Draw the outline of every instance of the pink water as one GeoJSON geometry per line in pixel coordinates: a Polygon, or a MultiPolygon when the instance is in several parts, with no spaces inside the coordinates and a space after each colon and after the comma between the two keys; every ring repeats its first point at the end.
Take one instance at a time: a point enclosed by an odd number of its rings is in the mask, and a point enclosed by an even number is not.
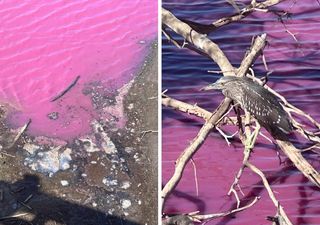
{"type": "MultiPolygon", "coordinates": [[[[213,33],[210,37],[220,45],[226,53],[233,65],[237,66],[251,42],[252,36],[267,32],[269,43],[265,50],[265,54],[269,69],[275,71],[270,76],[270,85],[286,97],[294,105],[304,110],[320,122],[319,106],[320,102],[319,48],[320,30],[320,7],[316,0],[300,1],[291,9],[293,19],[285,20],[288,28],[299,39],[299,44],[288,34],[274,16],[269,14],[257,13],[245,19],[245,23],[235,23],[222,28],[213,33]]],[[[232,144],[229,148],[225,141],[217,131],[213,131],[193,159],[196,165],[199,188],[199,195],[197,195],[196,188],[194,170],[191,162],[187,166],[181,182],[168,200],[165,209],[165,213],[180,213],[199,211],[203,213],[215,213],[227,211],[236,207],[234,196],[228,197],[227,193],[242,162],[243,148],[238,138],[231,140],[232,144]]],[[[264,171],[277,197],[287,213],[293,224],[320,224],[320,194],[319,189],[315,187],[296,170],[282,153],[281,158],[286,162],[280,166],[276,147],[261,136],[250,161],[264,171]]],[[[209,59],[185,49],[179,49],[163,40],[163,90],[168,89],[167,94],[177,99],[193,104],[197,104],[211,111],[216,108],[222,99],[222,94],[216,91],[208,92],[199,92],[200,88],[215,81],[220,75],[210,74],[207,70],[220,70],[214,63],[209,59]]],[[[163,112],[163,161],[162,166],[163,186],[173,174],[175,160],[197,134],[203,124],[203,120],[165,108],[163,112]]],[[[241,179],[240,183],[244,196],[239,193],[242,205],[251,201],[256,196],[261,196],[261,200],[253,207],[247,210],[236,214],[235,218],[229,217],[222,219],[216,219],[207,223],[223,225],[228,224],[271,224],[265,217],[275,215],[276,209],[264,188],[258,176],[246,169],[241,179]]],[[[181,18],[208,23],[227,15],[234,13],[234,9],[224,1],[194,1],[188,0],[178,1],[170,0],[163,3],[164,7],[168,9],[181,18]]],[[[319,154],[310,154],[306,156],[316,169],[320,171],[319,154]]],[[[260,57],[255,64],[256,75],[260,77],[266,74],[260,57]]],[[[301,138],[292,135],[291,139],[296,145],[301,147],[301,138]]],[[[282,9],[288,9],[293,1],[287,1],[279,6],[282,9]]],[[[226,133],[231,134],[235,131],[234,127],[222,128],[226,133]]]]}
{"type": "Polygon", "coordinates": [[[0,1],[0,37],[0,102],[8,103],[18,111],[10,116],[9,123],[15,126],[22,126],[29,118],[33,120],[30,126],[29,133],[33,135],[42,135],[70,139],[90,131],[90,122],[96,115],[90,99],[81,93],[85,84],[97,81],[112,93],[133,78],[147,52],[148,44],[156,38],[157,24],[157,1],[140,0],[124,1],[111,0],[91,1],[86,0],[72,1],[0,1]],[[49,102],[72,83],[79,74],[79,82],[62,98],[55,102],[49,102]],[[46,115],[52,112],[59,112],[59,120],[50,120],[46,115]]]}

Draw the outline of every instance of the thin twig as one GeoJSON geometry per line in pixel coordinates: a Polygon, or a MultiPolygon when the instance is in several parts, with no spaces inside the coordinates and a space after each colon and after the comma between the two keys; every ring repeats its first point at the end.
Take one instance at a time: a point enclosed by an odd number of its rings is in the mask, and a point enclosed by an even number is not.
{"type": "Polygon", "coordinates": [[[195,183],[196,191],[196,195],[199,196],[199,188],[197,174],[197,170],[196,165],[193,159],[191,157],[191,161],[190,159],[192,166],[193,164],[194,174],[195,183]]]}
{"type": "Polygon", "coordinates": [[[51,102],[53,102],[61,98],[62,97],[74,87],[80,78],[80,75],[78,75],[72,83],[64,90],[50,101],[51,102]]]}
{"type": "Polygon", "coordinates": [[[155,130],[145,130],[147,131],[143,131],[141,132],[142,136],[141,134],[141,140],[146,134],[151,133],[156,133],[159,131],[155,130]]]}
{"type": "Polygon", "coordinates": [[[22,214],[18,214],[9,216],[1,217],[0,220],[1,221],[12,219],[22,217],[30,214],[28,213],[20,213],[22,214]]]}
{"type": "Polygon", "coordinates": [[[22,127],[20,129],[16,136],[12,142],[7,148],[9,149],[13,147],[19,139],[21,136],[27,129],[31,123],[31,119],[29,119],[27,123],[22,127]]]}
{"type": "Polygon", "coordinates": [[[243,211],[253,206],[253,205],[257,203],[260,198],[261,197],[255,197],[254,200],[247,205],[231,210],[227,212],[221,213],[210,214],[204,215],[193,215],[192,218],[203,221],[204,220],[210,220],[216,218],[227,216],[238,212],[243,211]]]}
{"type": "Polygon", "coordinates": [[[231,144],[229,140],[229,138],[233,138],[238,132],[237,130],[234,134],[230,135],[225,134],[224,131],[223,131],[217,126],[215,127],[218,132],[222,135],[227,143],[228,146],[232,145],[231,144]]]}
{"type": "Polygon", "coordinates": [[[246,164],[247,167],[260,176],[265,187],[268,193],[270,198],[274,204],[279,210],[280,216],[281,216],[281,220],[285,222],[286,225],[292,225],[291,221],[290,221],[282,207],[279,202],[276,198],[269,184],[269,183],[266,178],[262,171],[257,168],[257,167],[252,164],[248,162],[246,164]]]}

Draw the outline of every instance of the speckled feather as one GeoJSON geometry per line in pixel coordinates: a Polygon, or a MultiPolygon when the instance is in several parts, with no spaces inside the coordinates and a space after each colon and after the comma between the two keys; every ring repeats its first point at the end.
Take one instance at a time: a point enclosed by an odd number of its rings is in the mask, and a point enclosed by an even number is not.
{"type": "Polygon", "coordinates": [[[277,99],[276,96],[260,85],[254,82],[250,79],[245,77],[246,78],[231,77],[233,78],[220,78],[224,80],[224,86],[225,87],[221,88],[224,95],[230,98],[241,105],[244,110],[247,111],[256,118],[261,125],[273,132],[280,130],[285,133],[289,133],[292,129],[292,126],[290,122],[287,114],[277,99]]]}

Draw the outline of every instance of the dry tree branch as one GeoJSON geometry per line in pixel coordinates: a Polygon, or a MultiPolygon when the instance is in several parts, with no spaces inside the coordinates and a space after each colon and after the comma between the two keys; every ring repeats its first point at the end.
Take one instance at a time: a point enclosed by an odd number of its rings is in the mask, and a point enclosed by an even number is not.
{"type": "Polygon", "coordinates": [[[169,97],[169,96],[162,94],[162,105],[167,106],[180,111],[203,118],[207,121],[211,116],[211,113],[208,111],[196,105],[191,105],[175,99],[169,97]]]}
{"type": "Polygon", "coordinates": [[[203,222],[217,218],[223,217],[234,214],[235,213],[243,211],[251,207],[257,203],[260,199],[260,197],[255,197],[250,203],[246,205],[239,208],[233,209],[229,211],[220,213],[206,214],[201,215],[198,211],[182,215],[173,216],[171,217],[165,218],[162,222],[163,225],[182,224],[186,224],[191,225],[195,224],[192,222],[203,222]]]}
{"type": "Polygon", "coordinates": [[[166,199],[171,192],[172,192],[179,182],[182,176],[185,167],[189,161],[196,152],[202,145],[204,141],[214,127],[214,125],[225,113],[228,109],[231,102],[231,99],[225,99],[211,116],[209,119],[200,130],[196,137],[192,141],[188,147],[183,151],[177,160],[175,166],[175,170],[173,175],[164,187],[161,193],[162,203],[162,210],[166,199]]]}
{"type": "Polygon", "coordinates": [[[16,214],[9,216],[2,217],[1,216],[0,221],[11,220],[15,218],[17,218],[25,216],[31,214],[29,213],[18,213],[20,214],[16,214]]]}
{"type": "Polygon", "coordinates": [[[183,48],[183,44],[181,44],[173,38],[172,37],[170,34],[163,29],[162,32],[169,41],[173,43],[176,47],[180,49],[183,48]]]}
{"type": "MultiPolygon", "coordinates": [[[[181,35],[189,42],[193,44],[200,49],[209,56],[220,66],[221,70],[226,71],[230,71],[223,74],[225,75],[235,75],[234,68],[217,44],[208,39],[205,35],[202,35],[192,30],[192,28],[187,24],[182,22],[173,15],[172,13],[165,9],[162,9],[162,23],[169,27],[177,33],[181,35]]],[[[179,157],[176,162],[174,174],[164,187],[161,193],[162,201],[162,209],[163,209],[165,201],[168,196],[180,181],[183,172],[186,165],[194,154],[199,149],[210,132],[214,125],[225,113],[228,109],[231,102],[227,97],[223,102],[218,108],[210,117],[190,144],[182,153],[179,157]]]]}
{"type": "MultiPolygon", "coordinates": [[[[252,146],[255,141],[254,137],[256,138],[256,136],[257,135],[253,136],[252,135],[247,128],[246,133],[246,137],[253,137],[250,139],[252,140],[248,139],[248,145],[245,145],[244,156],[243,163],[237,174],[233,183],[230,188],[228,195],[232,194],[233,192],[238,200],[239,198],[236,193],[235,187],[238,187],[241,191],[240,187],[238,183],[242,174],[244,169],[248,164],[248,160],[250,156],[251,151],[253,147],[254,146],[252,146]]],[[[279,209],[280,217],[282,214],[282,218],[286,218],[285,221],[287,222],[284,224],[291,224],[285,213],[276,199],[273,194],[270,194],[270,186],[269,184],[269,189],[266,187],[271,199],[272,199],[274,203],[279,209]]],[[[256,128],[255,134],[259,133],[259,128],[260,127],[256,128]]],[[[193,106],[186,103],[182,105],[191,107],[193,106]]],[[[237,199],[237,207],[239,207],[240,203],[239,199],[238,201],[237,199]]],[[[248,119],[247,117],[245,123],[248,123],[248,119]]],[[[263,177],[266,178],[265,177],[261,171],[260,171],[263,177]]],[[[265,184],[267,181],[265,178],[264,182],[265,184]]],[[[182,111],[186,113],[187,110],[182,111]]],[[[170,107],[170,104],[166,106],[170,107]]],[[[204,119],[206,118],[204,117],[200,117],[204,119]]],[[[207,113],[208,111],[203,110],[207,113]]],[[[176,106],[178,108],[179,108],[177,104],[176,106]]],[[[174,100],[178,102],[180,101],[174,100]]],[[[251,164],[249,164],[249,165],[253,165],[251,164]]],[[[252,168],[253,167],[249,168],[252,169],[252,168]]],[[[199,108],[202,110],[200,107],[199,108]]]]}
{"type": "MultiPolygon", "coordinates": [[[[217,45],[205,36],[193,31],[191,27],[177,19],[172,13],[162,8],[162,20],[165,25],[169,27],[177,33],[183,36],[187,40],[195,45],[212,58],[219,66],[222,71],[228,71],[223,73],[225,76],[236,75],[233,67],[218,45],[217,45]]],[[[185,167],[188,162],[195,153],[201,146],[211,130],[214,126],[225,113],[229,107],[231,100],[226,97],[217,109],[210,117],[190,144],[179,157],[176,162],[174,174],[164,187],[161,193],[162,201],[162,209],[163,209],[165,201],[168,196],[180,181],[185,167]]],[[[244,76],[247,70],[256,58],[256,54],[260,53],[265,46],[266,35],[264,34],[257,37],[251,48],[252,52],[250,51],[245,57],[242,64],[242,68],[237,71],[238,75],[244,76]],[[251,53],[255,51],[255,55],[251,53]]],[[[197,113],[200,111],[198,110],[192,111],[197,113]]],[[[202,113],[204,113],[201,109],[202,113]]]]}
{"type": "Polygon", "coordinates": [[[300,170],[304,175],[307,178],[314,184],[318,187],[320,188],[320,176],[319,174],[313,167],[302,155],[300,150],[296,148],[295,147],[289,140],[288,137],[285,136],[279,139],[277,137],[273,137],[277,140],[276,141],[277,144],[290,160],[291,160],[298,170],[300,170]]]}
{"type": "MultiPolygon", "coordinates": [[[[319,187],[320,185],[320,179],[319,174],[305,159],[302,155],[300,150],[295,147],[292,143],[290,143],[287,137],[283,137],[279,138],[278,137],[274,137],[275,140],[278,145],[281,149],[300,171],[313,183],[319,187]]],[[[205,119],[206,119],[205,115],[209,112],[205,110],[198,106],[197,105],[197,110],[200,112],[204,112],[203,114],[199,113],[197,114],[193,114],[205,119]]],[[[171,101],[175,103],[174,107],[176,108],[174,109],[180,109],[179,103],[180,101],[171,98],[170,97],[171,101]]],[[[187,105],[191,106],[189,104],[185,103],[181,104],[183,105],[184,109],[188,109],[187,105]]],[[[165,105],[170,107],[170,104],[165,105]]],[[[185,113],[186,111],[181,110],[185,113]]]]}
{"type": "Polygon", "coordinates": [[[240,65],[240,66],[237,70],[237,76],[245,76],[248,70],[252,64],[261,53],[264,48],[266,44],[266,36],[268,36],[264,33],[259,36],[256,37],[253,42],[249,50],[246,54],[240,65]]]}
{"type": "Polygon", "coordinates": [[[216,28],[226,25],[230,23],[239,21],[243,19],[249,15],[251,13],[257,10],[263,10],[264,12],[268,12],[268,8],[270,8],[270,7],[278,4],[281,2],[286,1],[284,0],[267,0],[263,2],[260,2],[252,1],[251,4],[244,8],[240,10],[240,12],[231,16],[225,17],[218,20],[212,23],[212,25],[216,28]]]}
{"type": "MultiPolygon", "coordinates": [[[[246,141],[244,151],[244,156],[243,163],[235,178],[235,179],[228,193],[229,196],[232,193],[234,193],[237,199],[238,205],[237,204],[238,208],[240,204],[239,200],[236,190],[234,189],[237,185],[240,189],[240,187],[238,183],[243,172],[245,167],[249,168],[260,176],[266,189],[267,189],[269,196],[277,208],[278,210],[279,216],[275,218],[279,221],[279,224],[288,225],[292,225],[292,224],[279,202],[275,197],[269,184],[263,172],[249,162],[249,160],[250,154],[253,149],[255,143],[260,130],[260,126],[258,122],[256,122],[256,128],[253,134],[251,134],[250,128],[247,129],[246,136],[246,141]]],[[[250,116],[246,117],[246,122],[250,121],[250,116]]]]}
{"type": "MultiPolygon", "coordinates": [[[[253,165],[248,162],[250,155],[252,148],[253,150],[253,145],[255,142],[257,136],[256,136],[259,132],[259,127],[258,125],[253,136],[252,133],[251,135],[250,128],[246,129],[247,144],[245,146],[243,163],[237,174],[233,183],[228,193],[229,196],[232,193],[234,193],[237,200],[237,207],[238,209],[240,205],[240,201],[235,188],[237,185],[241,191],[240,187],[238,183],[245,167],[249,165],[251,170],[253,167],[251,166],[253,165]]],[[[263,173],[259,170],[258,171],[260,171],[258,175],[262,177],[263,177],[263,181],[270,196],[270,197],[274,203],[279,209],[279,213],[282,218],[284,218],[285,224],[291,224],[290,220],[287,217],[283,209],[274,196],[268,183],[263,173]]],[[[246,120],[245,123],[246,123],[250,122],[250,118],[246,116],[246,120]]],[[[200,219],[204,219],[200,217],[196,217],[196,218],[202,220],[200,219]]],[[[185,102],[184,106],[188,105],[185,102]]],[[[254,170],[254,172],[257,172],[257,170],[254,170]]]]}
{"type": "MultiPolygon", "coordinates": [[[[212,58],[212,60],[216,62],[222,71],[228,71],[223,73],[225,76],[236,75],[233,67],[218,45],[217,45],[205,36],[193,31],[191,27],[177,19],[172,13],[162,8],[162,22],[176,32],[184,37],[188,41],[196,46],[212,58]]],[[[210,117],[201,129],[198,134],[180,156],[176,162],[174,174],[163,189],[161,194],[162,200],[162,209],[163,209],[166,198],[176,186],[180,180],[184,169],[187,163],[195,153],[201,146],[216,122],[222,117],[229,107],[231,100],[226,97],[217,109],[210,117]]],[[[265,46],[266,35],[264,34],[257,37],[251,48],[252,52],[250,51],[245,57],[241,64],[242,68],[237,71],[238,76],[244,76],[247,70],[256,58],[256,54],[260,53],[265,46]]]]}
{"type": "Polygon", "coordinates": [[[199,188],[197,174],[197,168],[195,163],[193,159],[191,157],[191,160],[190,160],[193,166],[194,174],[195,185],[196,191],[196,195],[199,196],[199,188]]]}
{"type": "Polygon", "coordinates": [[[186,23],[190,26],[196,31],[202,34],[209,34],[219,28],[223,26],[227,25],[231,23],[240,21],[252,13],[256,11],[265,12],[265,13],[269,12],[269,8],[282,2],[286,0],[267,0],[263,2],[259,2],[253,1],[248,5],[237,12],[237,13],[230,16],[224,17],[208,25],[207,24],[203,24],[192,21],[186,20],[181,20],[186,23]]]}
{"type": "Polygon", "coordinates": [[[13,147],[20,138],[21,136],[27,129],[31,123],[31,119],[28,120],[28,121],[23,127],[19,128],[19,130],[16,136],[10,145],[5,148],[8,148],[9,149],[13,147]]]}
{"type": "Polygon", "coordinates": [[[216,43],[212,42],[206,35],[200,34],[192,29],[188,24],[184,23],[178,19],[170,12],[162,7],[162,23],[164,24],[178,34],[185,38],[188,42],[193,44],[209,56],[217,63],[222,71],[228,71],[223,73],[225,76],[232,75],[236,75],[233,67],[223,52],[216,43]]]}
{"type": "MultiPolygon", "coordinates": [[[[231,75],[236,75],[233,67],[218,45],[213,42],[205,36],[193,31],[191,27],[177,19],[172,13],[167,10],[162,9],[162,21],[165,25],[169,27],[177,33],[181,35],[187,40],[192,43],[203,51],[213,59],[219,66],[222,71],[229,71],[222,73],[226,76],[231,75]]],[[[208,121],[203,126],[196,137],[180,156],[176,162],[175,171],[173,176],[168,182],[163,189],[161,194],[162,200],[162,209],[167,197],[176,186],[180,180],[182,176],[183,171],[187,163],[193,155],[201,146],[216,122],[223,116],[229,107],[231,100],[226,97],[217,109],[210,117],[208,121]]],[[[249,53],[245,58],[243,65],[244,67],[248,68],[250,67],[246,65],[251,65],[256,57],[252,54],[249,53]]],[[[263,48],[265,46],[261,40],[265,40],[266,36],[262,34],[254,43],[260,43],[259,46],[263,48]]],[[[256,48],[254,44],[252,48],[250,48],[257,52],[261,51],[257,48],[256,48]]],[[[246,72],[246,70],[240,70],[243,74],[238,73],[243,76],[246,72]]]]}
{"type": "MultiPolygon", "coordinates": [[[[265,45],[266,34],[264,34],[256,38],[251,49],[245,56],[240,67],[236,70],[231,64],[218,45],[213,42],[204,35],[197,33],[192,27],[176,18],[172,13],[162,8],[162,21],[164,25],[168,27],[181,36],[187,41],[195,46],[218,64],[224,76],[244,76],[256,58],[261,52],[265,45]]],[[[207,111],[197,106],[190,107],[190,105],[170,98],[163,94],[162,99],[163,104],[167,106],[173,106],[175,109],[204,118],[206,122],[197,135],[179,157],[176,162],[174,174],[163,189],[161,194],[162,200],[162,210],[167,197],[174,189],[179,182],[182,176],[185,167],[192,157],[201,146],[214,126],[225,114],[229,107],[231,100],[226,97],[215,112],[211,114],[207,111]]],[[[281,138],[274,136],[279,146],[283,151],[303,174],[311,181],[318,186],[320,186],[320,178],[318,173],[303,157],[299,151],[290,143],[288,139],[281,137],[281,138]]],[[[247,141],[245,145],[245,149],[248,150],[244,157],[244,165],[251,165],[248,161],[250,154],[250,149],[252,149],[258,134],[259,134],[259,126],[253,136],[251,134],[250,127],[246,133],[247,141]]],[[[259,9],[259,7],[268,7],[271,5],[264,5],[265,3],[272,4],[276,4],[282,1],[271,0],[260,3],[253,1],[250,3],[255,6],[251,10],[259,9]]],[[[242,173],[241,168],[238,174],[239,180],[242,173]]],[[[280,212],[281,218],[285,218],[280,208],[280,212]]],[[[234,185],[238,185],[238,180],[235,180],[234,185]]],[[[284,224],[291,224],[289,220],[284,224]]],[[[233,193],[237,193],[234,189],[233,193]]]]}
{"type": "MultiPolygon", "coordinates": [[[[169,107],[175,110],[186,113],[189,115],[193,115],[203,119],[206,121],[210,118],[212,113],[196,105],[197,104],[192,105],[176,99],[172,98],[167,95],[162,94],[162,105],[168,107],[169,107]]],[[[217,126],[226,125],[236,125],[238,121],[237,117],[232,117],[228,116],[228,117],[225,116],[217,125],[217,126]]],[[[250,121],[250,123],[252,122],[254,121],[250,121]]]]}
{"type": "Polygon", "coordinates": [[[274,204],[278,209],[279,213],[279,217],[276,219],[280,220],[278,222],[278,224],[288,225],[292,225],[291,221],[290,221],[285,212],[283,208],[280,204],[278,200],[276,198],[265,176],[262,171],[252,164],[248,162],[247,161],[246,166],[249,168],[254,172],[260,176],[265,187],[268,193],[270,198],[274,204]]]}
{"type": "MultiPolygon", "coordinates": [[[[232,192],[235,196],[237,201],[237,207],[241,206],[240,205],[240,201],[236,189],[235,191],[235,187],[238,187],[240,192],[243,194],[240,187],[239,182],[243,172],[250,157],[250,155],[253,149],[253,147],[255,143],[260,130],[260,126],[256,121],[257,126],[253,134],[252,134],[249,126],[246,126],[245,138],[244,143],[245,146],[244,151],[244,155],[242,164],[238,172],[235,177],[233,182],[228,192],[228,195],[231,195],[232,192]]],[[[250,120],[250,115],[246,115],[245,123],[247,124],[250,120]]]]}
{"type": "Polygon", "coordinates": [[[261,198],[259,197],[255,197],[253,201],[247,205],[243,206],[244,207],[239,207],[235,209],[222,213],[209,214],[203,215],[193,215],[192,218],[202,221],[205,220],[209,220],[217,218],[226,216],[242,211],[251,207],[261,198]]]}

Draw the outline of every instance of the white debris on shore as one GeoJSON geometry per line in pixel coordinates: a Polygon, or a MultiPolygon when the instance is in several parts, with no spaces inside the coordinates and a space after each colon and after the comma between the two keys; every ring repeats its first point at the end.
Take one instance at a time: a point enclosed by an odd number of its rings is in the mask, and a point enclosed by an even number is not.
{"type": "Polygon", "coordinates": [[[121,205],[123,209],[127,209],[128,208],[132,205],[130,200],[126,199],[123,199],[119,202],[121,202],[121,205]]]}
{"type": "Polygon", "coordinates": [[[95,135],[94,135],[93,135],[79,139],[83,144],[84,149],[89,153],[94,152],[98,152],[102,150],[103,151],[108,154],[112,154],[117,153],[117,149],[115,145],[110,138],[106,132],[105,133],[102,126],[98,121],[94,120],[91,124],[92,127],[95,135]],[[96,135],[99,135],[98,141],[95,136],[96,135]]]}
{"type": "Polygon", "coordinates": [[[24,162],[24,166],[25,165],[29,167],[33,170],[39,172],[53,174],[60,170],[66,170],[70,168],[70,161],[72,160],[71,155],[72,151],[70,148],[66,148],[62,153],[60,153],[60,149],[64,148],[61,146],[56,147],[48,151],[43,151],[41,147],[34,144],[25,144],[23,148],[29,153],[29,156],[25,158],[24,162]]]}
{"type": "Polygon", "coordinates": [[[122,182],[121,188],[124,189],[128,189],[131,185],[132,184],[128,181],[123,181],[125,182],[122,182]]]}
{"type": "Polygon", "coordinates": [[[117,186],[118,184],[118,180],[109,178],[108,177],[104,177],[106,178],[103,178],[102,183],[106,185],[107,186],[117,186]]]}
{"type": "Polygon", "coordinates": [[[61,180],[60,182],[63,187],[64,185],[64,187],[69,185],[69,182],[66,180],[61,180]]]}

